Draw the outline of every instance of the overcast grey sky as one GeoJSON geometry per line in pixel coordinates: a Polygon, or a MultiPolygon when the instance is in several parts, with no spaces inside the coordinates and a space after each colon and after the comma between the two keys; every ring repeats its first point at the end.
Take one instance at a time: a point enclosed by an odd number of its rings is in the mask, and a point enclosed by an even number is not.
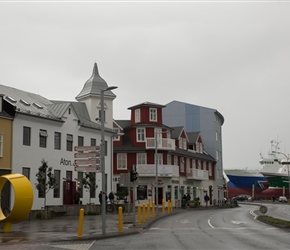
{"type": "Polygon", "coordinates": [[[223,129],[223,160],[225,169],[240,168],[259,169],[260,153],[266,154],[270,148],[270,139],[278,139],[281,143],[281,152],[290,153],[290,118],[289,114],[290,80],[290,1],[248,1],[208,1],[166,2],[133,1],[81,2],[42,2],[0,1],[0,84],[6,85],[39,94],[49,99],[74,101],[87,79],[91,76],[94,63],[98,64],[100,74],[110,86],[119,86],[114,92],[117,96],[114,102],[114,119],[130,119],[129,107],[147,101],[165,105],[174,100],[217,109],[225,118],[223,129]]]}

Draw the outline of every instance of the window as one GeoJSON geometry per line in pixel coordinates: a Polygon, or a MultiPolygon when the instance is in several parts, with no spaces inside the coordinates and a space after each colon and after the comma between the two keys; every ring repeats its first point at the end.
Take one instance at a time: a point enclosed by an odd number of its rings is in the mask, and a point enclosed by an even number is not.
{"type": "Polygon", "coordinates": [[[119,153],[121,154],[117,154],[117,169],[127,169],[127,154],[125,153],[119,153]]]}
{"type": "Polygon", "coordinates": [[[171,165],[172,164],[171,161],[171,155],[169,154],[167,154],[167,165],[171,165]]]}
{"type": "Polygon", "coordinates": [[[0,157],[3,157],[3,134],[0,134],[0,157]]]}
{"type": "Polygon", "coordinates": [[[66,150],[68,151],[72,151],[73,147],[73,135],[69,134],[67,134],[66,145],[66,150]]]}
{"type": "Polygon", "coordinates": [[[144,142],[145,140],[145,129],[143,128],[137,128],[137,142],[144,142]]]}
{"type": "Polygon", "coordinates": [[[188,157],[186,160],[186,169],[187,173],[188,173],[192,172],[190,170],[190,160],[188,157]]]}
{"type": "Polygon", "coordinates": [[[24,167],[22,169],[22,174],[28,179],[30,179],[30,168],[24,167]]]}
{"type": "Polygon", "coordinates": [[[149,119],[151,121],[157,121],[157,109],[155,108],[150,108],[149,111],[150,116],[149,119]]]}
{"type": "Polygon", "coordinates": [[[174,165],[176,166],[180,165],[178,163],[178,157],[176,156],[174,156],[174,165]]]}
{"type": "Polygon", "coordinates": [[[179,148],[182,149],[183,143],[183,141],[181,137],[179,137],[179,148]]]}
{"type": "Polygon", "coordinates": [[[53,197],[56,198],[60,198],[60,170],[54,170],[54,176],[56,181],[55,183],[55,187],[53,191],[53,197]]]}
{"type": "Polygon", "coordinates": [[[47,131],[45,130],[40,130],[39,137],[39,147],[46,148],[47,144],[47,131]]]}
{"type": "Polygon", "coordinates": [[[202,161],[198,160],[198,169],[202,169],[201,166],[201,162],[202,161]]]}
{"type": "Polygon", "coordinates": [[[184,137],[183,139],[183,149],[186,150],[187,148],[187,141],[184,137]]]}
{"type": "Polygon", "coordinates": [[[180,159],[180,172],[184,172],[184,159],[182,156],[180,159]]]}
{"type": "Polygon", "coordinates": [[[145,165],[147,161],[146,160],[146,153],[137,153],[137,164],[140,165],[145,165]]]}
{"type": "Polygon", "coordinates": [[[92,138],[91,137],[90,144],[92,146],[96,146],[96,139],[92,138]]]}
{"type": "Polygon", "coordinates": [[[24,125],[23,130],[23,145],[30,146],[31,142],[31,128],[29,127],[25,127],[24,125]]]}
{"type": "Polygon", "coordinates": [[[212,164],[213,163],[209,162],[209,176],[212,176],[212,164]]]}
{"type": "Polygon", "coordinates": [[[138,185],[137,188],[137,200],[147,200],[147,185],[138,185]]]}
{"type": "Polygon", "coordinates": [[[57,132],[55,132],[54,137],[54,149],[60,150],[61,148],[61,133],[57,132]]]}
{"type": "Polygon", "coordinates": [[[84,137],[80,136],[78,136],[78,146],[84,146],[84,137]]]}
{"type": "Polygon", "coordinates": [[[135,121],[136,123],[140,122],[140,109],[136,109],[135,112],[135,121]]]}
{"type": "MultiPolygon", "coordinates": [[[[158,153],[157,156],[157,164],[159,165],[163,165],[163,154],[162,153],[158,153]]],[[[155,161],[155,158],[154,159],[155,161]]]]}
{"type": "Polygon", "coordinates": [[[192,161],[192,169],[196,169],[196,162],[194,158],[192,161]]]}

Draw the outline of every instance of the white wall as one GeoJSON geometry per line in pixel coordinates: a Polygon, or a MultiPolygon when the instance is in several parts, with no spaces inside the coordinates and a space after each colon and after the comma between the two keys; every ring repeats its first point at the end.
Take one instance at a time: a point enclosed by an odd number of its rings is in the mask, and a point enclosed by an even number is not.
{"type": "MultiPolygon", "coordinates": [[[[84,136],[84,145],[90,145],[90,139],[95,137],[98,145],[101,143],[101,135],[99,130],[83,128],[78,126],[78,119],[71,108],[72,112],[69,116],[68,111],[64,116],[65,123],[19,114],[17,115],[13,123],[13,144],[12,169],[12,173],[18,173],[22,174],[22,168],[25,167],[30,168],[30,180],[33,187],[34,195],[34,201],[32,209],[40,209],[43,205],[43,198],[38,198],[38,192],[35,187],[36,181],[36,175],[43,159],[48,162],[48,166],[53,167],[53,170],[61,170],[61,175],[60,198],[53,198],[53,190],[50,190],[47,195],[47,205],[63,205],[63,188],[62,186],[63,180],[66,176],[66,171],[72,171],[73,175],[72,180],[77,179],[78,175],[76,171],[74,171],[74,151],[66,151],[66,134],[73,134],[73,145],[76,146],[78,142],[78,136],[84,136]],[[31,127],[31,146],[23,146],[23,126],[31,127]],[[47,130],[48,135],[47,140],[47,148],[39,148],[39,133],[40,129],[47,130]],[[61,150],[54,150],[54,132],[61,132],[61,150]]],[[[105,166],[108,179],[108,193],[111,186],[111,151],[111,135],[105,135],[105,139],[108,143],[107,154],[105,158],[105,166]]],[[[101,175],[99,172],[96,177],[96,181],[98,188],[96,191],[96,198],[91,200],[92,203],[98,203],[98,194],[101,189],[101,175]]],[[[89,193],[84,190],[82,200],[84,204],[89,203],[89,193]]],[[[11,200],[15,200],[13,190],[11,200]]]]}

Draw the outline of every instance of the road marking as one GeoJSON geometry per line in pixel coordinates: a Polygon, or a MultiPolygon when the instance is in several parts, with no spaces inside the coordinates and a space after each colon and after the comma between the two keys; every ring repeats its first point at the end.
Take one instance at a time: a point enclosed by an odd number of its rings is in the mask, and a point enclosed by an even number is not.
{"type": "Polygon", "coordinates": [[[246,224],[246,222],[242,221],[236,221],[232,220],[230,221],[234,224],[246,224]]]}
{"type": "Polygon", "coordinates": [[[89,250],[91,248],[95,241],[91,242],[93,243],[88,243],[84,244],[86,243],[68,244],[67,243],[61,244],[55,244],[49,245],[60,249],[80,250],[89,250]]]}

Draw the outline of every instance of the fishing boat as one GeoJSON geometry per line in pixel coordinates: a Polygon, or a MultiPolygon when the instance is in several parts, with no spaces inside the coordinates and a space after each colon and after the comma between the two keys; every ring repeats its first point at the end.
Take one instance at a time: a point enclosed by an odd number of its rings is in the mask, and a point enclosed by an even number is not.
{"type": "Polygon", "coordinates": [[[290,178],[289,171],[290,165],[290,161],[288,158],[286,159],[281,160],[281,166],[277,172],[262,171],[263,176],[266,177],[269,184],[269,188],[267,190],[263,191],[263,195],[269,197],[290,196],[289,189],[290,191],[290,178]]]}
{"type": "Polygon", "coordinates": [[[227,183],[228,191],[228,197],[231,198],[241,194],[244,194],[252,196],[256,199],[270,199],[273,195],[271,190],[269,190],[269,185],[270,187],[268,176],[269,174],[273,174],[278,173],[282,166],[281,162],[282,158],[280,156],[277,152],[279,152],[279,146],[280,142],[274,140],[270,140],[270,149],[268,153],[265,157],[260,153],[261,158],[259,162],[261,166],[261,170],[246,170],[248,169],[241,170],[237,169],[231,170],[225,170],[225,174],[226,174],[229,180],[227,183]],[[266,173],[268,174],[266,177],[265,174],[266,173]]]}

